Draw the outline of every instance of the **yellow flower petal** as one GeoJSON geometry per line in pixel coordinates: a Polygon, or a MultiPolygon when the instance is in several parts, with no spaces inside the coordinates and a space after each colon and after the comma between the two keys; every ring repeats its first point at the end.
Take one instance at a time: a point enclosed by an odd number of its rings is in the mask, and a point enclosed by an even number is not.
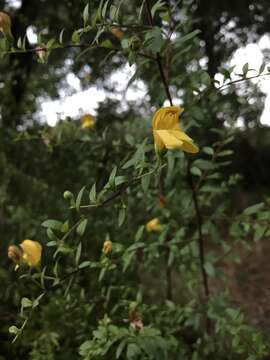
{"type": "Polygon", "coordinates": [[[158,219],[159,218],[153,218],[153,219],[149,221],[146,225],[146,228],[147,232],[160,231],[162,226],[161,225],[158,219]]]}
{"type": "Polygon", "coordinates": [[[174,106],[169,107],[165,107],[160,109],[154,114],[152,122],[153,133],[156,151],[160,151],[165,148],[170,150],[173,149],[180,149],[187,152],[191,153],[195,153],[199,151],[198,147],[194,143],[192,139],[186,134],[183,131],[179,125],[179,114],[181,114],[184,109],[174,106]]]}
{"type": "Polygon", "coordinates": [[[108,255],[112,250],[113,245],[111,241],[110,240],[106,240],[103,245],[103,247],[102,251],[104,255],[108,255]]]}
{"type": "Polygon", "coordinates": [[[152,123],[153,127],[153,129],[170,129],[174,127],[176,125],[178,125],[179,116],[184,110],[185,109],[179,107],[173,106],[169,107],[164,107],[158,110],[154,115],[152,123]]]}
{"type": "MultiPolygon", "coordinates": [[[[191,138],[183,132],[179,130],[155,130],[154,132],[154,136],[159,138],[158,143],[158,145],[163,142],[163,146],[170,150],[173,149],[181,149],[184,151],[191,153],[196,153],[198,152],[198,148],[193,142],[191,138]]],[[[160,150],[160,148],[157,149],[160,150]]]]}
{"type": "Polygon", "coordinates": [[[41,259],[42,247],[40,243],[36,241],[28,240],[24,240],[20,245],[23,251],[22,260],[26,263],[31,267],[37,266],[40,262],[41,259]]]}
{"type": "Polygon", "coordinates": [[[94,126],[95,122],[93,117],[89,114],[84,114],[86,115],[82,116],[81,121],[81,128],[92,128],[94,126]]]}

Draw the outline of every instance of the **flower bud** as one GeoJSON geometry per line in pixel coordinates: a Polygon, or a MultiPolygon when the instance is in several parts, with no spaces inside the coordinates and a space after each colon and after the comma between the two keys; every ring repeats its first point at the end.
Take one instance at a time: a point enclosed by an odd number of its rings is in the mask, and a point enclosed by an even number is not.
{"type": "Polygon", "coordinates": [[[94,127],[95,122],[93,117],[89,114],[84,114],[86,115],[82,116],[81,121],[81,128],[83,129],[87,128],[91,128],[94,127]]]}
{"type": "Polygon", "coordinates": [[[112,27],[110,30],[113,35],[120,40],[123,38],[124,34],[124,32],[118,28],[116,27],[112,27]]]}
{"type": "Polygon", "coordinates": [[[166,198],[162,195],[160,195],[159,198],[159,204],[162,208],[163,207],[166,205],[166,198]]]}
{"type": "Polygon", "coordinates": [[[21,248],[17,246],[13,245],[10,245],[8,248],[8,258],[12,260],[17,265],[21,263],[23,255],[23,252],[21,248]]]}
{"type": "Polygon", "coordinates": [[[103,254],[107,256],[112,250],[112,242],[110,240],[106,240],[103,245],[103,249],[102,250],[103,254]]]}
{"type": "Polygon", "coordinates": [[[66,200],[70,200],[74,199],[74,198],[73,194],[69,191],[65,191],[63,195],[64,199],[66,200]]]}
{"type": "Polygon", "coordinates": [[[9,15],[3,12],[0,12],[0,32],[2,32],[4,36],[8,38],[10,40],[14,39],[13,38],[11,31],[11,20],[9,15]]]}
{"type": "Polygon", "coordinates": [[[129,46],[131,50],[135,51],[140,49],[141,45],[141,40],[140,38],[136,36],[132,36],[129,40],[129,46]]]}
{"type": "Polygon", "coordinates": [[[161,225],[158,219],[159,218],[153,218],[153,219],[149,221],[146,225],[146,228],[147,232],[151,232],[160,231],[161,229],[161,225]]]}

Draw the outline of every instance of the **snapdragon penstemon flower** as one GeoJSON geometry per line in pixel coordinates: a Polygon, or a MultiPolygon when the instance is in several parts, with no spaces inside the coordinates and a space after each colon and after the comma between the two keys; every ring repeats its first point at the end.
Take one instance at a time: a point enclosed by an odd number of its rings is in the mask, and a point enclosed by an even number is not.
{"type": "Polygon", "coordinates": [[[198,147],[194,144],[193,140],[182,130],[178,123],[179,119],[179,115],[183,112],[184,109],[176,106],[172,106],[168,107],[164,107],[160,109],[154,114],[152,122],[153,133],[156,151],[161,151],[165,149],[180,149],[186,152],[192,153],[196,153],[199,151],[198,147]]]}

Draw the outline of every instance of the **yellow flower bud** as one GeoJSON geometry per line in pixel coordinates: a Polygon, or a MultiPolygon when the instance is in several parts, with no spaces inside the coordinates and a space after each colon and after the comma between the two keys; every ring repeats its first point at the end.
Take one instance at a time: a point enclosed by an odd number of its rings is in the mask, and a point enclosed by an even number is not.
{"type": "Polygon", "coordinates": [[[89,114],[84,114],[86,115],[82,116],[81,121],[81,127],[82,129],[87,128],[92,128],[94,126],[95,122],[93,117],[89,114]]]}
{"type": "Polygon", "coordinates": [[[123,31],[116,27],[112,27],[110,30],[113,35],[120,40],[122,39],[124,35],[123,31]]]}
{"type": "Polygon", "coordinates": [[[174,106],[164,107],[160,109],[154,114],[152,122],[153,133],[156,151],[161,151],[165,149],[180,149],[186,152],[192,153],[196,153],[199,151],[198,147],[194,144],[193,140],[186,134],[183,131],[179,125],[178,122],[179,115],[183,112],[184,109],[174,106]]]}
{"type": "Polygon", "coordinates": [[[23,251],[22,257],[22,261],[28,264],[28,266],[33,267],[38,266],[41,260],[42,247],[40,243],[39,242],[26,239],[20,245],[20,246],[23,251]]]}
{"type": "Polygon", "coordinates": [[[162,226],[161,225],[158,219],[159,218],[153,218],[153,219],[149,221],[146,225],[146,229],[148,233],[149,232],[160,231],[162,226]]]}
{"type": "Polygon", "coordinates": [[[110,240],[106,240],[103,245],[103,247],[102,251],[104,255],[108,255],[112,250],[112,246],[113,246],[111,241],[110,240]]]}
{"type": "Polygon", "coordinates": [[[10,245],[8,248],[8,258],[12,260],[17,265],[21,263],[22,259],[23,253],[22,249],[17,246],[13,245],[10,245]]]}
{"type": "Polygon", "coordinates": [[[11,27],[11,20],[9,15],[3,12],[0,12],[0,32],[1,32],[7,37],[11,39],[12,38],[11,27]]]}

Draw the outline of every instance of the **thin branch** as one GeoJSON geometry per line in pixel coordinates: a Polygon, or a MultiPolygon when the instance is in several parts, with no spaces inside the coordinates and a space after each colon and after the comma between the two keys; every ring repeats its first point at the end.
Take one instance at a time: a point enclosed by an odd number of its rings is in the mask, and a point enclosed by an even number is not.
{"type": "Polygon", "coordinates": [[[131,185],[136,184],[140,181],[143,177],[148,176],[156,172],[157,171],[161,170],[167,165],[165,164],[162,165],[154,168],[148,172],[138,176],[132,179],[126,183],[121,186],[119,186],[119,189],[106,199],[99,203],[87,205],[84,205],[80,206],[80,209],[85,209],[98,208],[106,206],[110,204],[116,199],[124,193],[131,185]]]}
{"type": "MultiPolygon", "coordinates": [[[[99,48],[117,52],[121,52],[122,48],[111,47],[113,48],[97,45],[87,44],[82,43],[80,44],[73,44],[59,45],[59,44],[55,47],[53,47],[49,50],[60,50],[74,48],[89,49],[95,49],[99,48]]],[[[44,46],[38,46],[35,48],[28,49],[22,50],[18,50],[0,51],[0,53],[7,55],[12,54],[20,54],[33,53],[37,53],[38,51],[42,51],[47,52],[48,48],[44,46]]],[[[156,58],[150,54],[148,54],[141,52],[136,52],[139,56],[147,58],[151,60],[156,60],[156,58]]]]}
{"type": "MultiPolygon", "coordinates": [[[[172,98],[170,93],[169,86],[168,82],[166,78],[162,63],[162,60],[159,52],[157,54],[155,59],[158,66],[161,77],[164,87],[166,94],[171,106],[173,106],[172,98]]],[[[154,27],[154,23],[149,2],[149,0],[147,0],[145,1],[147,13],[148,15],[148,19],[151,26],[154,27]]]]}
{"type": "Polygon", "coordinates": [[[245,81],[250,80],[261,77],[265,76],[269,76],[270,74],[270,72],[265,74],[260,74],[252,76],[239,79],[231,81],[231,82],[223,84],[223,85],[218,88],[217,87],[217,91],[221,91],[232,85],[245,81]]]}
{"type": "Polygon", "coordinates": [[[202,218],[198,202],[197,193],[196,189],[193,182],[192,175],[190,170],[191,166],[191,162],[188,162],[188,179],[189,183],[192,193],[193,202],[196,215],[197,225],[198,235],[199,249],[200,267],[203,280],[204,290],[205,295],[206,299],[208,299],[210,292],[209,293],[208,277],[205,268],[205,253],[203,236],[202,231],[202,218]]]}

